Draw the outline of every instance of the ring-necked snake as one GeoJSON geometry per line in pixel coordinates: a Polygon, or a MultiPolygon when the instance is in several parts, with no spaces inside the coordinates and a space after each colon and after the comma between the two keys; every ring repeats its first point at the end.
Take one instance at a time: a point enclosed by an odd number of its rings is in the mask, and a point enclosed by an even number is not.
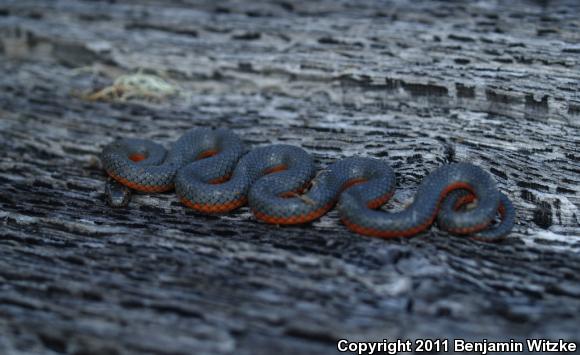
{"type": "MultiPolygon", "coordinates": [[[[484,241],[497,241],[506,236],[514,225],[515,211],[509,199],[498,190],[490,174],[470,163],[454,163],[442,166],[427,176],[419,187],[412,204],[402,211],[391,213],[377,209],[388,201],[393,194],[395,185],[395,173],[387,163],[379,159],[356,157],[346,158],[332,164],[315,176],[315,167],[312,157],[301,148],[288,145],[273,145],[255,149],[245,154],[243,143],[235,134],[225,129],[194,128],[188,131],[167,151],[160,145],[144,139],[122,139],[106,146],[102,154],[102,163],[110,177],[129,188],[146,192],[160,192],[174,189],[184,204],[201,213],[225,213],[248,203],[257,220],[274,224],[297,224],[309,222],[323,215],[337,203],[343,223],[350,229],[360,234],[379,237],[412,236],[425,230],[437,219],[439,227],[454,234],[466,235],[484,241]],[[493,223],[498,211],[502,220],[498,223],[493,223]]],[[[112,190],[107,192],[110,199],[114,199],[112,190]]]]}

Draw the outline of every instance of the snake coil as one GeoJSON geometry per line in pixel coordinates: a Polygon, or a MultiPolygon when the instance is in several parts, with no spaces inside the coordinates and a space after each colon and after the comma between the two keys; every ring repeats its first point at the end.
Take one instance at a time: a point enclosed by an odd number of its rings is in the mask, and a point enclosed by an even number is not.
{"type": "MultiPolygon", "coordinates": [[[[475,165],[467,163],[454,163],[440,167],[427,176],[419,187],[412,204],[402,211],[390,213],[377,209],[388,201],[395,191],[395,173],[387,163],[379,159],[355,157],[339,160],[315,176],[315,166],[312,157],[301,148],[288,145],[274,145],[257,148],[245,154],[243,143],[235,134],[226,129],[195,128],[188,131],[174,143],[169,151],[149,140],[126,138],[107,145],[103,150],[101,158],[104,168],[110,177],[126,187],[143,192],[161,192],[173,189],[184,204],[201,213],[224,213],[248,204],[257,219],[270,224],[296,224],[307,223],[320,217],[337,204],[343,222],[350,230],[363,235],[382,237],[413,236],[425,230],[437,219],[439,227],[454,234],[467,235],[475,239],[486,241],[499,241],[509,234],[514,224],[515,211],[508,197],[498,190],[490,174],[475,165]],[[502,220],[494,226],[493,222],[499,211],[502,220]]],[[[127,200],[125,192],[110,186],[106,189],[110,204],[125,204],[127,200]]]]}

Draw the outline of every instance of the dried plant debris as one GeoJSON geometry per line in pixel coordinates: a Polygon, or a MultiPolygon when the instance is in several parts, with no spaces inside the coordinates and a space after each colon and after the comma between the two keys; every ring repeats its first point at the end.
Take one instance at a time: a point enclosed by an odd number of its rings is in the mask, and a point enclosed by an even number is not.
{"type": "Polygon", "coordinates": [[[159,102],[169,98],[175,96],[179,93],[179,87],[174,83],[157,75],[140,73],[123,75],[114,80],[113,84],[90,94],[84,95],[84,98],[91,101],[119,101],[123,102],[131,100],[141,100],[159,102]]]}

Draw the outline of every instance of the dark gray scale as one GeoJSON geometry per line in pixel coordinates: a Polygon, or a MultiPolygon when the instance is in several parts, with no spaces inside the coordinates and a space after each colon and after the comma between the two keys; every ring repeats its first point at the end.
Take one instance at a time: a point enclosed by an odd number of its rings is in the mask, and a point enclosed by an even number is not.
{"type": "Polygon", "coordinates": [[[504,210],[501,221],[498,225],[489,227],[488,228],[476,233],[470,236],[478,240],[490,242],[494,242],[502,240],[509,234],[513,227],[515,223],[516,212],[514,207],[510,199],[504,194],[500,192],[500,203],[504,210]]]}
{"type": "Polygon", "coordinates": [[[368,203],[363,198],[363,191],[355,190],[348,190],[342,194],[338,208],[341,214],[342,218],[361,227],[403,235],[407,231],[427,223],[431,218],[437,206],[438,193],[432,189],[432,185],[429,181],[425,181],[427,188],[417,193],[415,200],[412,205],[403,211],[391,213],[374,210],[368,207],[368,203]]]}
{"type": "MultiPolygon", "coordinates": [[[[484,241],[491,242],[499,241],[504,239],[514,226],[515,220],[515,210],[511,201],[506,195],[500,192],[500,209],[504,208],[501,214],[501,219],[498,224],[489,226],[483,230],[469,235],[469,237],[484,241]]],[[[452,216],[454,214],[460,214],[464,212],[455,209],[459,200],[471,194],[468,190],[459,189],[452,192],[445,198],[440,207],[440,215],[452,216]]]]}
{"type": "MultiPolygon", "coordinates": [[[[279,220],[291,218],[288,223],[298,223],[317,217],[329,209],[340,194],[339,210],[343,219],[348,225],[361,233],[382,236],[411,235],[429,227],[439,209],[438,222],[442,229],[458,233],[465,233],[488,226],[496,214],[501,201],[502,223],[477,232],[473,237],[481,240],[496,241],[508,233],[514,225],[515,212],[508,198],[498,191],[491,176],[480,168],[468,163],[451,164],[437,169],[423,181],[412,204],[404,212],[388,213],[371,209],[388,198],[395,185],[394,173],[388,164],[379,160],[366,158],[348,158],[332,164],[312,182],[310,190],[303,196],[289,197],[287,193],[296,191],[306,186],[314,174],[313,158],[301,148],[287,145],[275,145],[255,149],[241,158],[244,148],[238,137],[229,130],[201,128],[188,130],[167,152],[161,145],[143,139],[122,139],[105,147],[102,154],[103,165],[108,172],[131,187],[147,191],[163,191],[149,187],[170,187],[174,184],[178,195],[192,203],[207,206],[235,205],[244,201],[247,196],[253,211],[279,220]],[[451,192],[457,190],[475,194],[476,208],[457,211],[453,208],[460,194],[451,192]],[[223,183],[215,182],[229,176],[229,180],[223,183]],[[364,183],[348,187],[354,181],[364,183]],[[205,159],[197,160],[212,154],[217,155],[205,159]]],[[[120,206],[127,204],[128,190],[109,182],[106,189],[109,205],[120,206]]]]}
{"type": "Polygon", "coordinates": [[[489,223],[495,214],[499,204],[499,194],[490,175],[474,165],[463,163],[457,163],[444,166],[437,169],[426,178],[420,186],[411,205],[401,212],[390,213],[370,209],[361,196],[362,192],[353,189],[345,192],[341,197],[339,209],[344,219],[358,226],[396,235],[409,235],[411,231],[416,231],[424,229],[429,226],[436,214],[441,197],[447,188],[457,183],[465,183],[472,187],[478,199],[478,208],[472,211],[466,212],[461,215],[443,215],[441,220],[444,225],[453,228],[465,228],[485,223],[489,223]]]}
{"type": "Polygon", "coordinates": [[[276,146],[259,148],[262,153],[254,154],[255,165],[263,158],[267,164],[260,167],[262,169],[269,169],[276,166],[282,165],[286,166],[286,170],[274,174],[263,176],[251,187],[248,197],[249,204],[252,210],[266,214],[271,217],[281,217],[285,218],[296,215],[298,211],[296,204],[292,203],[293,198],[281,198],[282,195],[289,192],[295,192],[303,188],[312,178],[315,172],[315,168],[313,159],[307,152],[300,148],[286,145],[278,145],[276,146]]]}
{"type": "MultiPolygon", "coordinates": [[[[366,181],[363,185],[350,187],[350,189],[360,189],[367,201],[375,200],[389,193],[394,186],[394,173],[389,165],[379,160],[367,158],[347,158],[331,165],[315,178],[312,182],[310,190],[304,195],[299,197],[283,197],[284,193],[290,191],[284,182],[293,176],[273,175],[271,179],[262,179],[250,190],[249,203],[253,210],[274,217],[288,218],[296,216],[306,216],[325,208],[336,200],[343,189],[350,181],[361,179],[366,181]]],[[[307,181],[300,179],[295,184],[303,184],[307,181]]]]}
{"type": "MultiPolygon", "coordinates": [[[[161,186],[173,184],[176,175],[179,169],[197,159],[203,153],[207,151],[214,151],[225,154],[223,161],[230,164],[230,170],[243,152],[243,145],[237,136],[228,130],[224,129],[195,128],[188,131],[173,144],[172,149],[168,152],[160,145],[149,140],[126,138],[115,142],[105,147],[102,154],[102,161],[105,169],[119,177],[142,186],[161,186]],[[129,158],[134,155],[141,155],[145,159],[138,161],[134,161],[129,158]]],[[[223,163],[211,168],[209,164],[205,165],[209,169],[208,173],[224,168],[223,163]]]]}
{"type": "Polygon", "coordinates": [[[497,190],[495,182],[489,173],[474,165],[466,163],[450,164],[448,169],[444,170],[447,174],[447,185],[451,185],[455,183],[464,183],[470,186],[476,198],[476,208],[458,213],[450,209],[440,210],[438,217],[438,223],[441,228],[449,231],[489,224],[497,213],[500,201],[500,192],[497,190]]]}
{"type": "Polygon", "coordinates": [[[105,146],[101,155],[101,160],[105,169],[110,172],[124,179],[135,182],[141,185],[150,185],[152,181],[152,177],[148,175],[149,167],[162,165],[166,159],[167,152],[163,146],[148,140],[132,138],[124,138],[105,146]],[[145,158],[139,161],[134,161],[129,158],[135,155],[139,155],[145,158]]]}
{"type": "MultiPolygon", "coordinates": [[[[229,180],[220,184],[212,184],[211,180],[216,178],[210,166],[200,165],[206,163],[203,160],[195,163],[179,172],[176,182],[176,190],[178,194],[191,202],[206,205],[221,205],[246,198],[252,185],[259,191],[264,188],[273,191],[287,192],[298,189],[311,179],[314,172],[314,166],[311,156],[302,149],[298,147],[287,145],[273,145],[255,149],[241,158],[229,180]],[[284,166],[284,170],[267,176],[269,170],[284,166]]],[[[224,164],[221,155],[220,164],[224,164]]]]}
{"type": "Polygon", "coordinates": [[[367,205],[371,202],[392,193],[395,187],[395,173],[389,164],[378,159],[369,158],[351,157],[342,160],[330,166],[337,172],[334,174],[340,177],[340,190],[342,191],[347,184],[360,179],[366,181],[361,184],[356,185],[343,190],[358,195],[362,202],[367,205]]]}
{"type": "Polygon", "coordinates": [[[191,137],[192,140],[186,145],[180,146],[180,149],[194,149],[198,156],[203,153],[209,151],[216,151],[217,155],[200,160],[190,162],[178,171],[175,181],[176,192],[179,197],[184,198],[193,203],[199,203],[212,205],[220,204],[236,193],[235,188],[229,192],[222,185],[213,185],[212,181],[230,176],[238,161],[245,151],[242,143],[238,137],[230,131],[225,129],[215,130],[215,135],[210,136],[205,133],[201,132],[199,136],[191,137]],[[222,186],[222,189],[215,189],[216,186],[222,186]]]}

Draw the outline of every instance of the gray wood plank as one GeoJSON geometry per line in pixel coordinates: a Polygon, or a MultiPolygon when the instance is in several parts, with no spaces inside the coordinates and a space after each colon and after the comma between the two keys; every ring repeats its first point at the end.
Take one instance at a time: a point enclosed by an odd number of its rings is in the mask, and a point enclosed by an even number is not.
{"type": "Polygon", "coordinates": [[[336,351],[336,340],[409,339],[424,337],[482,339],[545,337],[579,341],[577,324],[580,307],[580,152],[580,86],[579,7],[574,1],[382,2],[366,1],[268,2],[118,1],[114,2],[6,0],[0,4],[0,264],[0,352],[9,354],[48,353],[176,353],[311,354],[336,351]],[[517,207],[517,225],[505,243],[490,245],[449,236],[435,227],[415,238],[384,240],[361,237],[345,230],[334,211],[308,226],[281,228],[257,223],[246,207],[226,216],[199,216],[183,207],[172,193],[152,195],[136,194],[127,209],[110,209],[104,201],[105,177],[97,157],[103,146],[119,137],[148,137],[167,146],[188,127],[230,127],[251,147],[283,142],[302,146],[313,155],[321,168],[341,157],[357,155],[379,157],[391,162],[397,173],[397,194],[387,208],[399,208],[412,200],[416,187],[431,170],[450,161],[470,161],[489,170],[517,207]],[[141,71],[163,77],[180,89],[177,95],[159,99],[133,97],[123,101],[89,101],[85,95],[113,84],[116,77],[141,71]]]}

